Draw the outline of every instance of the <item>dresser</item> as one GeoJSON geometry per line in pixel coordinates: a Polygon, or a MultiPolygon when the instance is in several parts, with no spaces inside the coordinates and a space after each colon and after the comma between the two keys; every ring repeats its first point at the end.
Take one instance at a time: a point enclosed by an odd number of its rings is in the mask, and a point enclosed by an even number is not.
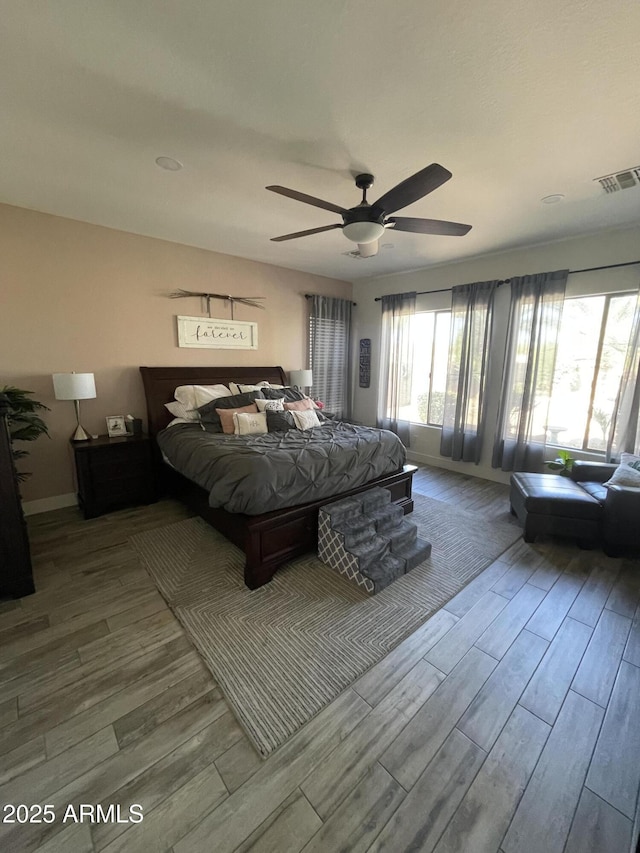
{"type": "Polygon", "coordinates": [[[29,540],[18,487],[7,420],[9,405],[6,397],[0,394],[0,597],[20,598],[35,592],[33,580],[29,540]]]}

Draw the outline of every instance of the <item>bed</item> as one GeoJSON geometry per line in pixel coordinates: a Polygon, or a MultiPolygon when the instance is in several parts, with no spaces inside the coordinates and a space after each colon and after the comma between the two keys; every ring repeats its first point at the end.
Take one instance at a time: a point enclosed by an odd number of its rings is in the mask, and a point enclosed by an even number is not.
{"type": "Polygon", "coordinates": [[[164,404],[173,401],[175,388],[180,385],[194,384],[203,385],[228,384],[232,382],[251,384],[263,381],[286,386],[287,379],[282,367],[140,367],[146,396],[149,434],[152,438],[159,483],[163,492],[181,500],[246,553],[244,580],[248,588],[255,589],[269,582],[279,567],[294,557],[317,548],[317,522],[319,508],[328,502],[363,491],[374,485],[389,489],[392,500],[408,513],[413,510],[411,491],[415,465],[403,465],[392,471],[350,488],[303,503],[256,514],[226,511],[222,506],[210,506],[210,492],[182,474],[166,462],[157,442],[158,433],[166,428],[172,417],[164,404]]]}

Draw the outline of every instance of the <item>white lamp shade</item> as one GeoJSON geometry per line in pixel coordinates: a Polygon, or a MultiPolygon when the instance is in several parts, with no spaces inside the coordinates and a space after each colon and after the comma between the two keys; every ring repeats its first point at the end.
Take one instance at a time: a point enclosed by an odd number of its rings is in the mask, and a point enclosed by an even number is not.
{"type": "Polygon", "coordinates": [[[385,229],[383,225],[377,222],[371,222],[364,221],[347,224],[343,228],[343,233],[350,241],[361,244],[369,243],[379,239],[384,233],[385,229]]]}
{"type": "Polygon", "coordinates": [[[96,397],[96,391],[94,377],[94,373],[56,373],[52,374],[55,398],[59,400],[74,400],[91,399],[96,397]]]}
{"type": "Polygon", "coordinates": [[[313,386],[312,371],[307,369],[304,370],[298,370],[290,371],[290,381],[292,385],[296,385],[300,388],[313,386]]]}

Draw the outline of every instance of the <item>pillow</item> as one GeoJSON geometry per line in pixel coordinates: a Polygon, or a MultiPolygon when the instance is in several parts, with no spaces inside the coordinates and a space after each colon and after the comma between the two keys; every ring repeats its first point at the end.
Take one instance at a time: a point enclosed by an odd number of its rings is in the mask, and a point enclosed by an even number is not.
{"type": "Polygon", "coordinates": [[[296,429],[296,425],[291,412],[277,411],[271,411],[267,410],[265,413],[266,415],[268,431],[270,432],[279,432],[296,429]]]}
{"type": "Polygon", "coordinates": [[[295,410],[291,412],[291,413],[296,424],[297,430],[307,430],[320,425],[320,422],[314,410],[301,411],[295,410]]]}
{"type": "Polygon", "coordinates": [[[284,397],[287,402],[292,402],[308,398],[303,393],[294,389],[288,387],[276,388],[272,386],[268,388],[262,388],[263,396],[268,399],[276,399],[284,397]]]}
{"type": "Polygon", "coordinates": [[[195,421],[191,419],[187,419],[178,417],[175,417],[168,423],[166,428],[168,429],[179,424],[187,424],[191,426],[197,424],[202,430],[202,426],[199,420],[195,421]]]}
{"type": "Polygon", "coordinates": [[[308,399],[304,399],[293,402],[284,402],[284,410],[291,411],[301,411],[312,410],[315,408],[312,400],[308,399]]]}
{"type": "Polygon", "coordinates": [[[261,412],[270,411],[284,411],[284,398],[272,399],[260,399],[258,397],[255,401],[259,411],[261,412]]]}
{"type": "Polygon", "coordinates": [[[243,408],[253,403],[257,397],[262,398],[261,391],[254,391],[244,394],[224,396],[210,402],[199,408],[199,413],[202,421],[208,424],[212,427],[214,432],[223,432],[220,419],[216,409],[224,409],[243,408]]]}
{"type": "Polygon", "coordinates": [[[234,433],[240,435],[263,434],[268,432],[267,423],[267,417],[266,412],[260,413],[246,413],[234,412],[233,416],[234,426],[234,433]]]}
{"type": "Polygon", "coordinates": [[[604,485],[609,486],[616,485],[621,486],[640,487],[640,457],[629,453],[622,453],[620,463],[610,478],[604,485]]]}
{"type": "Polygon", "coordinates": [[[196,385],[190,385],[178,386],[174,392],[174,399],[183,405],[186,409],[191,410],[199,408],[209,402],[218,398],[231,395],[229,388],[220,384],[210,386],[196,385]]]}
{"type": "Polygon", "coordinates": [[[270,387],[270,382],[262,381],[255,384],[245,384],[230,382],[229,385],[232,394],[245,393],[255,390],[259,390],[265,387],[270,387]]]}
{"type": "Polygon", "coordinates": [[[165,404],[165,408],[173,415],[175,419],[183,420],[193,422],[197,422],[200,420],[200,416],[197,410],[188,409],[181,403],[177,401],[165,404]]]}
{"type": "Polygon", "coordinates": [[[221,425],[223,434],[233,434],[235,430],[234,414],[241,413],[257,413],[258,411],[254,402],[249,405],[232,409],[218,409],[217,412],[221,425]]]}

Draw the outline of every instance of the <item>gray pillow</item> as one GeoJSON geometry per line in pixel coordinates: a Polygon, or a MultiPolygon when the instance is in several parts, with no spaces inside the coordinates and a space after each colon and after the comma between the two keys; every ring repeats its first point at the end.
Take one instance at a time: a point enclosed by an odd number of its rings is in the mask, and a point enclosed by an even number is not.
{"type": "Polygon", "coordinates": [[[285,387],[280,389],[266,388],[261,389],[263,396],[267,399],[280,399],[284,397],[285,402],[293,402],[304,399],[305,395],[301,392],[289,387],[285,387]]]}
{"type": "Polygon", "coordinates": [[[286,431],[292,429],[296,429],[296,425],[291,412],[270,411],[266,411],[268,432],[277,432],[286,431]]]}
{"type": "Polygon", "coordinates": [[[252,391],[236,395],[232,395],[218,398],[206,404],[198,409],[202,423],[206,425],[208,432],[223,432],[219,416],[215,409],[228,409],[241,408],[250,405],[257,398],[263,398],[262,391],[252,391]]]}

